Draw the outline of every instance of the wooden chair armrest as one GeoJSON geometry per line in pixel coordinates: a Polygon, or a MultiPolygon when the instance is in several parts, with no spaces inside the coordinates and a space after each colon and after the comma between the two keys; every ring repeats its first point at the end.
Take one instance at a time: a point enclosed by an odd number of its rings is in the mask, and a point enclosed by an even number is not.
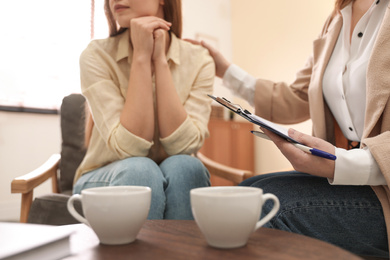
{"type": "Polygon", "coordinates": [[[20,218],[20,222],[25,223],[27,222],[30,209],[32,204],[33,196],[33,190],[38,186],[50,178],[52,178],[52,182],[53,192],[59,193],[58,180],[57,175],[57,171],[59,167],[59,163],[61,158],[60,154],[53,154],[47,161],[38,168],[31,172],[22,176],[15,178],[11,183],[11,193],[22,193],[21,205],[20,218]]]}
{"type": "Polygon", "coordinates": [[[239,169],[227,166],[220,163],[216,162],[202,154],[203,153],[197,152],[196,157],[204,164],[211,174],[225,179],[231,181],[235,184],[239,184],[240,183],[244,180],[248,178],[253,176],[253,172],[252,172],[248,170],[239,169]]]}
{"type": "Polygon", "coordinates": [[[61,156],[60,154],[53,154],[47,161],[38,168],[33,171],[22,176],[16,178],[12,180],[11,185],[11,193],[27,193],[31,191],[38,186],[51,177],[53,177],[53,192],[58,192],[57,173],[61,156]]]}

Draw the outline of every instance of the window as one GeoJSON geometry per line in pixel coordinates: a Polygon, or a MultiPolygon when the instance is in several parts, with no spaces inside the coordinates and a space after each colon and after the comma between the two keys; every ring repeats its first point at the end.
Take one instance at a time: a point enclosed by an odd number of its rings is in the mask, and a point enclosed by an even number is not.
{"type": "Polygon", "coordinates": [[[1,41],[0,56],[0,108],[21,111],[25,109],[50,110],[56,111],[59,107],[64,96],[71,93],[80,92],[79,67],[79,56],[88,44],[92,35],[96,38],[107,38],[108,32],[103,8],[104,0],[69,0],[65,1],[51,0],[41,0],[37,1],[25,0],[18,1],[5,1],[1,3],[0,14],[1,41]]]}

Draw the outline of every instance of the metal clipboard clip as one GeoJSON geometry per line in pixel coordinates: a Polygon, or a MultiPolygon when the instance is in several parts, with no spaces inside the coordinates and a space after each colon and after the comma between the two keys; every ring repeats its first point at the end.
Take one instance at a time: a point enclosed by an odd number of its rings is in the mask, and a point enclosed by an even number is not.
{"type": "Polygon", "coordinates": [[[240,115],[246,117],[244,116],[252,114],[248,111],[249,110],[244,109],[238,104],[234,104],[230,102],[230,101],[223,97],[222,98],[213,96],[211,95],[207,95],[211,98],[222,105],[226,107],[232,111],[240,115]]]}

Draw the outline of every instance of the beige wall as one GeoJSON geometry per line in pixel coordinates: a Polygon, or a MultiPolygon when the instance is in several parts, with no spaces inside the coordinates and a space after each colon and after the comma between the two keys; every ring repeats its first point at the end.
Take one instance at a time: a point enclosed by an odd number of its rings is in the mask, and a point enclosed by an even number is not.
{"type": "MultiPolygon", "coordinates": [[[[277,81],[284,81],[291,82],[294,78],[296,73],[304,64],[311,53],[313,40],[318,36],[325,20],[333,8],[335,1],[327,0],[278,0],[274,1],[260,0],[231,0],[232,20],[232,39],[233,49],[232,58],[233,62],[243,68],[254,76],[277,81]]],[[[256,138],[255,167],[257,174],[292,167],[272,143],[256,138]]],[[[306,133],[311,133],[311,121],[292,126],[306,133]]]]}
{"type": "MultiPolygon", "coordinates": [[[[182,0],[183,8],[183,38],[187,38],[199,40],[204,40],[222,52],[226,58],[231,59],[232,51],[231,9],[230,0],[182,0]]],[[[229,90],[222,86],[222,82],[219,78],[215,78],[214,91],[213,95],[229,98],[233,97],[229,90]]]]}
{"type": "MultiPolygon", "coordinates": [[[[61,145],[60,120],[59,115],[52,115],[24,113],[0,112],[0,221],[9,221],[19,219],[21,198],[20,194],[11,194],[10,186],[12,179],[27,173],[38,167],[50,157],[54,153],[59,153],[61,145]]],[[[38,196],[50,192],[51,188],[51,184],[49,180],[35,191],[34,196],[38,196]]]]}

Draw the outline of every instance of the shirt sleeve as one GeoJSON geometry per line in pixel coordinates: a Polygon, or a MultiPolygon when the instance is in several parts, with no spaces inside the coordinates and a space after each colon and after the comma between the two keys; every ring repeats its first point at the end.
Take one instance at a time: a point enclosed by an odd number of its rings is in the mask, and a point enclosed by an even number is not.
{"type": "Polygon", "coordinates": [[[229,67],[225,73],[223,79],[223,84],[229,89],[236,95],[242,98],[248,102],[252,107],[254,104],[254,95],[255,91],[256,79],[245,71],[236,65],[232,63],[229,67]]]}
{"type": "Polygon", "coordinates": [[[209,135],[208,126],[211,110],[211,100],[206,94],[212,94],[215,75],[215,65],[213,60],[208,51],[202,48],[203,49],[195,49],[187,51],[184,55],[191,55],[192,56],[187,58],[192,61],[193,66],[188,66],[179,72],[171,72],[173,73],[183,75],[187,75],[187,83],[183,82],[179,84],[191,84],[189,93],[185,100],[183,100],[183,106],[187,113],[187,118],[171,135],[164,138],[160,138],[161,143],[168,155],[183,154],[192,154],[198,151],[203,145],[205,140],[209,135]]]}
{"type": "Polygon", "coordinates": [[[366,147],[363,149],[357,149],[347,150],[340,148],[336,148],[336,155],[337,157],[335,167],[334,179],[328,179],[329,183],[333,185],[370,185],[374,186],[381,185],[387,185],[386,181],[377,163],[373,157],[369,149],[366,147]]]}
{"type": "Polygon", "coordinates": [[[101,50],[92,42],[80,57],[80,76],[82,93],[86,98],[90,107],[94,121],[95,127],[111,152],[115,154],[120,158],[126,158],[132,156],[146,156],[153,142],[149,142],[137,136],[130,132],[120,124],[120,115],[124,105],[125,99],[119,86],[115,83],[110,74],[111,68],[117,68],[115,60],[111,59],[108,55],[103,55],[101,50]]]}

